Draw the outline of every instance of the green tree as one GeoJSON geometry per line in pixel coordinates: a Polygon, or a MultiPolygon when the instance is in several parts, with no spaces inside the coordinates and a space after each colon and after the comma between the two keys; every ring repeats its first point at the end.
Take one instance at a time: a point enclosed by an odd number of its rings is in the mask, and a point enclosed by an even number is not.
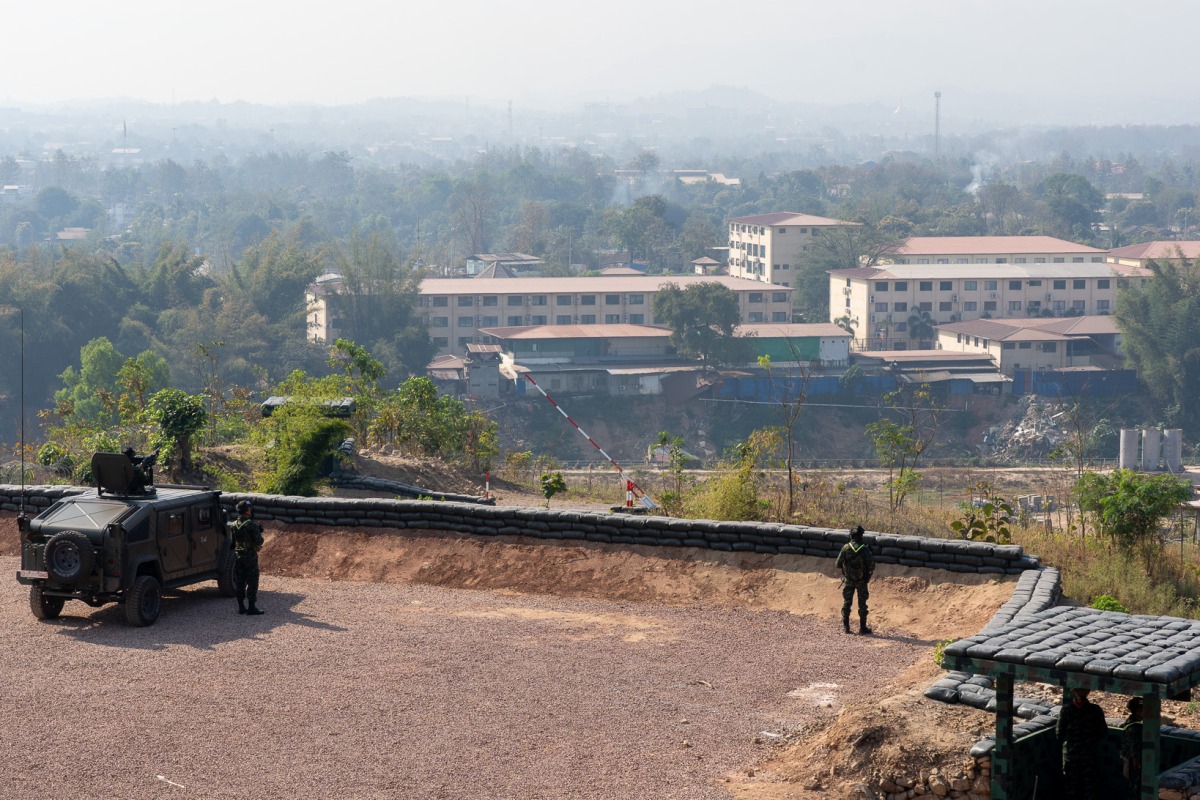
{"type": "Polygon", "coordinates": [[[789,338],[785,340],[791,351],[795,365],[791,374],[777,374],[769,355],[758,356],[758,365],[766,371],[768,380],[771,384],[771,397],[778,403],[782,422],[781,428],[785,439],[785,462],[788,476],[787,501],[787,515],[789,519],[794,511],[796,425],[807,401],[808,386],[812,374],[796,343],[789,338]]]}
{"type": "Polygon", "coordinates": [[[163,389],[151,397],[148,406],[148,417],[158,425],[162,435],[168,442],[171,454],[177,456],[178,472],[186,474],[192,471],[192,436],[202,430],[206,421],[205,400],[204,396],[191,396],[177,389],[163,389]]]}
{"type": "Polygon", "coordinates": [[[1200,265],[1193,261],[1183,260],[1179,263],[1150,261],[1147,266],[1154,275],[1145,283],[1132,285],[1118,292],[1115,318],[1123,337],[1123,348],[1131,365],[1138,369],[1140,381],[1157,403],[1168,424],[1185,427],[1193,437],[1200,428],[1200,265]]]}
{"type": "Polygon", "coordinates": [[[866,426],[866,432],[871,440],[877,455],[888,470],[889,508],[894,512],[902,505],[909,494],[919,486],[921,476],[917,470],[921,458],[934,442],[941,423],[941,407],[933,400],[928,384],[915,385],[902,384],[900,388],[884,396],[888,412],[899,419],[884,418],[866,426]]]}
{"type": "Polygon", "coordinates": [[[125,364],[125,358],[106,337],[100,337],[87,343],[80,351],[80,369],[69,366],[59,377],[65,387],[55,393],[55,401],[62,417],[91,427],[106,427],[117,423],[118,374],[125,364]]]}
{"type": "Polygon", "coordinates": [[[936,334],[936,321],[928,311],[921,310],[912,312],[908,319],[909,339],[919,340],[923,343],[930,342],[936,334]]]}
{"type": "Polygon", "coordinates": [[[719,364],[737,363],[751,358],[748,343],[736,337],[736,330],[741,322],[737,296],[734,291],[716,282],[701,282],[682,288],[672,284],[663,285],[653,299],[654,318],[672,329],[671,341],[680,353],[686,356],[700,359],[706,372],[719,364]]]}
{"type": "Polygon", "coordinates": [[[549,508],[551,499],[555,494],[565,492],[567,488],[564,477],[561,472],[557,471],[553,473],[545,473],[541,475],[539,480],[540,486],[547,503],[547,508],[549,508]]]}
{"type": "Polygon", "coordinates": [[[1081,509],[1096,516],[1101,531],[1125,550],[1162,542],[1156,535],[1163,520],[1191,497],[1191,487],[1189,483],[1173,475],[1151,475],[1121,468],[1108,474],[1088,472],[1081,476],[1075,487],[1081,509]]]}

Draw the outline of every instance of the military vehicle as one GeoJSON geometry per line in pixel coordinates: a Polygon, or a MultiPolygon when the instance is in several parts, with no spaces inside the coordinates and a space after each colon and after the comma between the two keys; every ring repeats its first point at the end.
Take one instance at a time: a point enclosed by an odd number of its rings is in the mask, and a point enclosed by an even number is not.
{"type": "Polygon", "coordinates": [[[95,608],[111,602],[123,603],[127,621],[134,626],[151,626],[159,615],[163,591],[215,579],[222,596],[234,596],[233,572],[234,558],[224,512],[219,503],[220,492],[201,487],[153,485],[154,454],[138,457],[128,453],[94,453],[91,466],[96,485],[80,494],[63,497],[32,519],[23,515],[18,518],[22,547],[21,566],[16,580],[30,587],[30,605],[34,616],[45,621],[59,616],[67,600],[79,600],[95,608]]]}

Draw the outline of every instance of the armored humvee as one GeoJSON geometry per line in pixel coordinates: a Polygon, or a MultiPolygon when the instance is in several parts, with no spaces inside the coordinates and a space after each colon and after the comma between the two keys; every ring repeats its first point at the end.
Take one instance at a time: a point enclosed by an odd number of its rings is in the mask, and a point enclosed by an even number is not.
{"type": "Polygon", "coordinates": [[[199,487],[153,485],[153,458],[135,458],[119,453],[96,453],[91,460],[96,486],[78,495],[63,497],[34,518],[18,517],[23,553],[17,581],[30,587],[30,605],[35,618],[46,620],[58,617],[68,599],[80,600],[95,608],[110,602],[124,603],[126,619],[135,626],[153,625],[159,614],[162,591],[215,579],[222,596],[233,596],[234,559],[224,511],[219,504],[220,492],[199,487]]]}

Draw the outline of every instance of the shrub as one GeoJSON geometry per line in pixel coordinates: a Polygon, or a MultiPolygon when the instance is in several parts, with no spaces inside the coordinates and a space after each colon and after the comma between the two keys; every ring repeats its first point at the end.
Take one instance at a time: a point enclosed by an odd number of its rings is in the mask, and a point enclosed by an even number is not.
{"type": "Polygon", "coordinates": [[[1129,613],[1129,609],[1120,603],[1117,599],[1105,593],[1094,598],[1089,607],[1105,611],[1110,611],[1124,613],[1129,613]]]}

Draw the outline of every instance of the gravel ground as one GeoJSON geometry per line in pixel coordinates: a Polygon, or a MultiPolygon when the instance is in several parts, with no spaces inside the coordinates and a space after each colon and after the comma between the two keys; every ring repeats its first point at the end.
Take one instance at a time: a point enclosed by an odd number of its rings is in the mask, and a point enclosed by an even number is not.
{"type": "MultiPolygon", "coordinates": [[[[260,618],[241,617],[210,585],[168,595],[158,624],[142,630],[128,627],[116,605],[96,610],[72,601],[57,622],[39,623],[29,612],[26,589],[10,578],[0,580],[0,663],[5,711],[0,739],[0,798],[672,798],[727,798],[722,776],[757,763],[768,754],[759,732],[795,731],[844,703],[862,699],[928,652],[928,645],[905,637],[845,637],[829,620],[769,611],[648,605],[396,584],[349,583],[264,576],[260,618]]],[[[19,561],[0,557],[0,574],[13,575],[19,561]]]]}

